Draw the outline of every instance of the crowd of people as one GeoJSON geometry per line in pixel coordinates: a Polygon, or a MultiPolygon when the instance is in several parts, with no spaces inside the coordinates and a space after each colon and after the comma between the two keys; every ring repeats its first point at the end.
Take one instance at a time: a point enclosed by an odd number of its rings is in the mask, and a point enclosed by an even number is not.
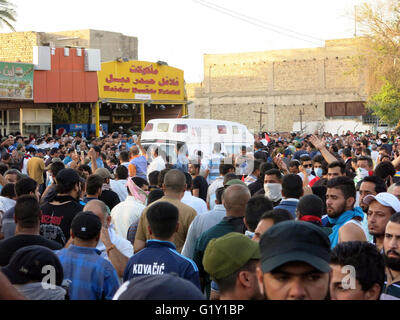
{"type": "Polygon", "coordinates": [[[199,150],[192,156],[177,149],[177,163],[171,163],[169,155],[155,145],[145,150],[138,135],[116,132],[86,139],[82,134],[38,137],[8,136],[0,141],[0,299],[63,300],[137,300],[145,299],[179,300],[303,300],[400,300],[400,137],[395,131],[376,134],[369,132],[334,134],[264,133],[256,134],[253,151],[241,145],[236,154],[223,154],[221,143],[215,143],[210,156],[199,150]]]}

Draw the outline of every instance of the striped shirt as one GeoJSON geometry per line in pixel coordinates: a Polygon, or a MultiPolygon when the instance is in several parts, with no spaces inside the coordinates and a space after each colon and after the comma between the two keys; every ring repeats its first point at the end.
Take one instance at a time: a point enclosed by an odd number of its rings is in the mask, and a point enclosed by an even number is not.
{"type": "Polygon", "coordinates": [[[69,247],[56,251],[64,270],[64,279],[72,281],[69,287],[69,295],[71,300],[111,300],[119,287],[119,281],[117,273],[111,263],[100,256],[100,251],[95,248],[83,247],[72,245],[69,247]]]}

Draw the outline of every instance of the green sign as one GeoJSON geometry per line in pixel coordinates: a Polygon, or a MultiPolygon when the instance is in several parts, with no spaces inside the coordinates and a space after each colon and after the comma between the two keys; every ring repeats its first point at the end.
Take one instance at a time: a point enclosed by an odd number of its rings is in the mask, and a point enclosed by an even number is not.
{"type": "Polygon", "coordinates": [[[0,99],[27,100],[33,100],[33,90],[34,68],[33,64],[21,63],[16,63],[0,62],[0,99]]]}

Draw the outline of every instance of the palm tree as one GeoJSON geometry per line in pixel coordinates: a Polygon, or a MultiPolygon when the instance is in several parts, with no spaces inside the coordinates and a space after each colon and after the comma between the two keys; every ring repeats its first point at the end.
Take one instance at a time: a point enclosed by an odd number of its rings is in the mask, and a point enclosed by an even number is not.
{"type": "Polygon", "coordinates": [[[16,22],[16,18],[17,14],[15,10],[15,5],[11,3],[7,0],[0,0],[0,26],[1,28],[5,25],[9,27],[12,31],[16,31],[11,22],[16,22]]]}

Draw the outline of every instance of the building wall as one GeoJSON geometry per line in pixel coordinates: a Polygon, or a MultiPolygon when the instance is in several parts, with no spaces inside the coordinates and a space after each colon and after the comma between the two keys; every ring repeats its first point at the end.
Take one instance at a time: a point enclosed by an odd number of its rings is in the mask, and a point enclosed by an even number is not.
{"type": "Polygon", "coordinates": [[[188,99],[193,101],[192,109],[189,115],[195,117],[202,118],[223,119],[242,122],[250,129],[257,131],[261,128],[268,131],[292,131],[294,123],[300,121],[300,111],[302,115],[302,121],[325,121],[325,102],[354,101],[365,101],[366,97],[365,88],[365,74],[357,72],[353,65],[353,60],[357,53],[357,43],[354,39],[327,40],[324,48],[317,48],[244,53],[204,55],[204,81],[200,84],[187,84],[188,99]],[[260,126],[260,108],[263,113],[261,126],[260,126]]]}
{"type": "Polygon", "coordinates": [[[38,38],[39,34],[36,32],[15,32],[13,33],[0,33],[0,61],[32,63],[33,57],[33,52],[32,47],[38,45],[38,38]]]}
{"type": "Polygon", "coordinates": [[[75,30],[50,33],[38,32],[17,32],[0,34],[0,61],[17,62],[28,62],[32,63],[33,57],[33,53],[32,46],[38,46],[63,47],[68,46],[97,49],[101,49],[101,54],[102,62],[113,60],[119,57],[134,60],[138,60],[138,38],[124,35],[120,33],[97,30],[88,29],[84,30],[75,30]]]}

